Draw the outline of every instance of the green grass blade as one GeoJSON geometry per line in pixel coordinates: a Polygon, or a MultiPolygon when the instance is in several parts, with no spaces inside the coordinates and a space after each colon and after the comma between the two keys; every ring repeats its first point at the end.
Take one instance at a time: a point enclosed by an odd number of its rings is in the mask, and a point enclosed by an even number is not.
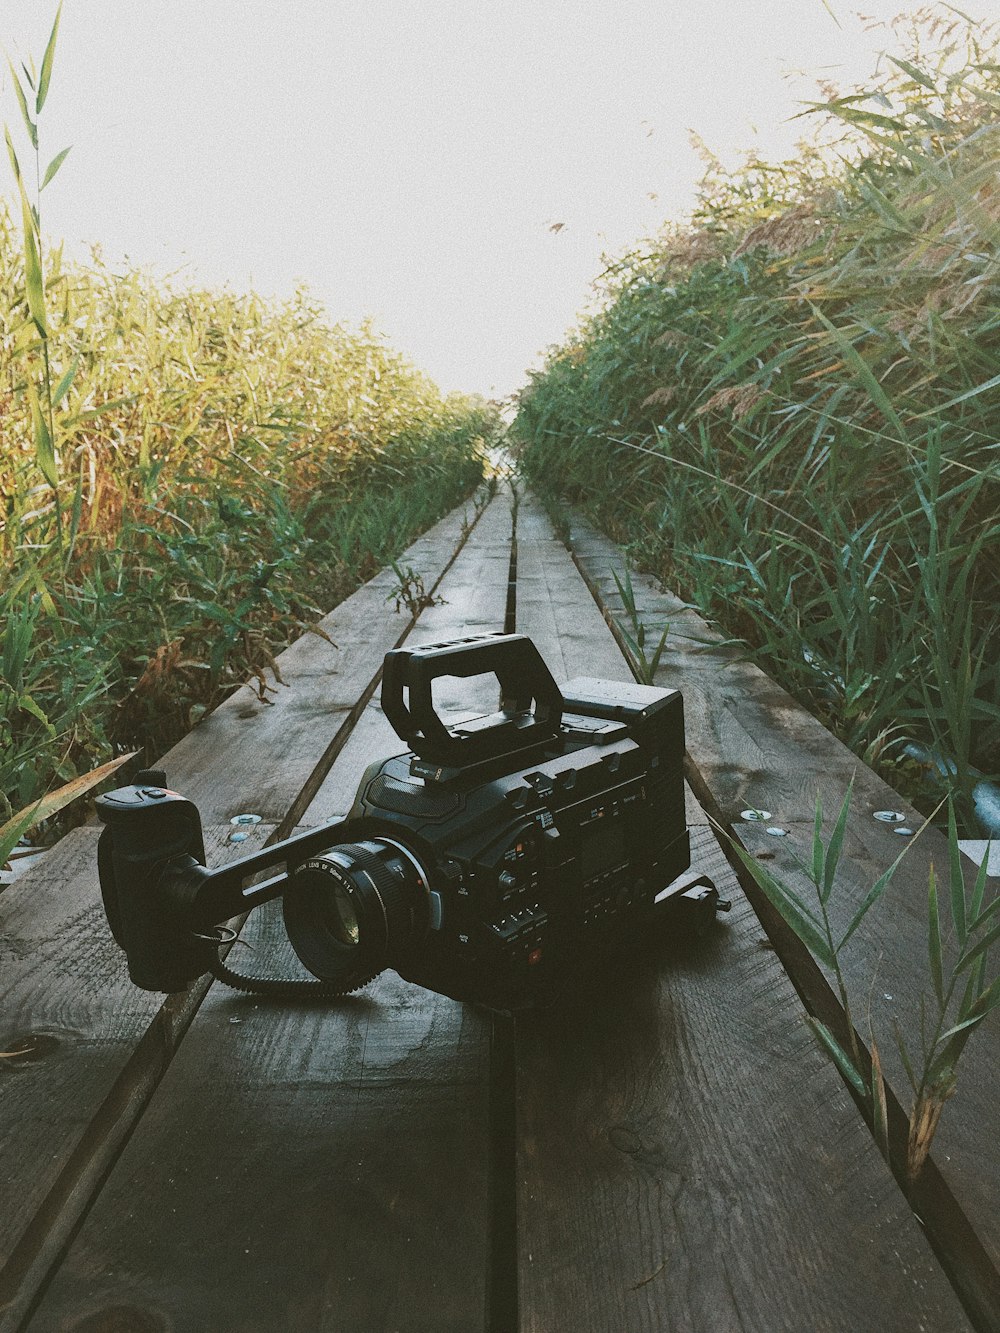
{"type": "Polygon", "coordinates": [[[0,829],[0,868],[6,863],[11,853],[20,841],[40,818],[38,812],[41,802],[24,811],[20,812],[5,823],[0,829]]]}
{"type": "Polygon", "coordinates": [[[982,955],[986,953],[1000,937],[1000,922],[998,922],[970,949],[964,953],[956,966],[956,971],[960,972],[964,970],[982,955]]]}
{"type": "Polygon", "coordinates": [[[939,1039],[940,1044],[948,1041],[952,1038],[962,1033],[968,1032],[975,1027],[981,1024],[986,1015],[984,1012],[964,1020],[950,1027],[942,1033],[939,1039]]]}
{"type": "Polygon", "coordinates": [[[932,981],[939,1005],[944,1007],[944,996],[942,950],[940,927],[940,919],[935,872],[932,866],[930,871],[928,893],[928,952],[932,981]]]}
{"type": "Polygon", "coordinates": [[[8,59],[8,64],[17,100],[28,135],[33,147],[37,150],[38,144],[37,126],[30,116],[26,97],[19,77],[12,63],[8,59]]]}
{"type": "Polygon", "coordinates": [[[820,892],[821,900],[824,904],[828,901],[832,890],[842,849],[853,790],[853,774],[824,858],[822,885],[820,892]]]}
{"type": "Polygon", "coordinates": [[[81,362],[78,355],[59,381],[53,393],[52,402],[53,408],[57,408],[71,387],[79,370],[81,362]]]}
{"type": "Polygon", "coordinates": [[[38,84],[36,103],[36,114],[40,113],[47,98],[51,77],[57,37],[62,13],[62,2],[57,9],[53,25],[43,57],[38,84]]]}
{"type": "Polygon", "coordinates": [[[10,133],[9,127],[5,125],[4,130],[5,138],[8,154],[15,180],[20,188],[22,184],[22,175],[19,160],[10,133]]]}
{"type": "Polygon", "coordinates": [[[898,1053],[910,1084],[915,1095],[918,1089],[918,1083],[902,1031],[897,1020],[893,1019],[893,1034],[898,1053]]]}
{"type": "Polygon", "coordinates": [[[944,414],[960,404],[1000,386],[1000,375],[996,375],[970,389],[963,392],[911,418],[915,421],[931,417],[940,417],[944,414]]]}
{"type": "Polygon", "coordinates": [[[22,188],[22,208],[24,237],[25,289],[29,311],[40,335],[44,338],[48,337],[45,307],[44,282],[33,216],[26,195],[22,188]]]}
{"type": "Polygon", "coordinates": [[[973,1005],[973,1014],[983,1018],[1000,1005],[1000,976],[998,976],[989,987],[978,996],[973,1005]]]}
{"type": "Polygon", "coordinates": [[[988,842],[986,852],[982,859],[977,875],[969,908],[969,916],[973,924],[978,924],[985,895],[987,873],[990,857],[991,843],[988,842]]]}
{"type": "Polygon", "coordinates": [[[768,900],[789,927],[824,966],[832,968],[836,962],[821,924],[795,892],[778,880],[733,838],[732,844],[738,856],[768,900]]]}
{"type": "Polygon", "coordinates": [[[929,77],[910,62],[901,58],[890,55],[889,60],[916,82],[932,92],[936,92],[936,85],[929,77]]]}
{"type": "Polygon", "coordinates": [[[827,329],[844,359],[854,370],[866,388],[872,400],[895,430],[900,438],[905,441],[908,436],[902,421],[888,396],[865,360],[857,351],[850,339],[826,317],[820,309],[813,304],[812,309],[818,321],[827,329]]]}
{"type": "Polygon", "coordinates": [[[870,890],[856,912],[843,935],[837,946],[838,952],[847,942],[861,923],[868,912],[879,900],[885,892],[905,852],[903,852],[879,878],[870,890]]]}
{"type": "Polygon", "coordinates": [[[823,820],[822,798],[817,794],[815,805],[812,850],[812,880],[819,892],[823,882],[823,873],[825,854],[822,838],[823,820]]]}
{"type": "Polygon", "coordinates": [[[110,777],[127,762],[135,757],[136,751],[132,751],[102,765],[96,769],[73,780],[43,797],[29,809],[19,812],[0,827],[0,862],[5,861],[16,844],[33,825],[51,817],[110,777]]]}
{"type": "Polygon", "coordinates": [[[29,383],[27,390],[29,400],[35,444],[35,456],[38,466],[49,485],[55,490],[58,486],[58,471],[53,441],[34,385],[29,383]]]}
{"type": "Polygon", "coordinates": [[[847,1082],[864,1101],[868,1100],[869,1091],[860,1073],[855,1067],[848,1052],[840,1045],[827,1025],[814,1018],[808,1017],[807,1022],[847,1082]]]}
{"type": "Polygon", "coordinates": [[[949,878],[951,913],[957,940],[960,948],[964,949],[967,937],[966,900],[965,886],[962,867],[962,855],[959,843],[954,804],[953,800],[949,805],[948,833],[949,851],[949,878]]]}
{"type": "Polygon", "coordinates": [[[54,177],[65,160],[71,150],[72,144],[59,152],[52,160],[49,164],[44,175],[40,188],[44,189],[54,177]]]}
{"type": "Polygon", "coordinates": [[[870,1104],[873,1116],[873,1130],[877,1145],[884,1156],[888,1157],[889,1138],[888,1133],[888,1116],[886,1086],[877,1044],[873,1035],[870,1042],[871,1068],[870,1104]]]}

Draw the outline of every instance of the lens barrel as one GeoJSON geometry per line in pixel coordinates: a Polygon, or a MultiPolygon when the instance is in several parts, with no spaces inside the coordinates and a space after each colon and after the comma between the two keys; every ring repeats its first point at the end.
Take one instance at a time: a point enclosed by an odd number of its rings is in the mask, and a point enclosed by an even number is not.
{"type": "Polygon", "coordinates": [[[376,838],[335,846],[301,864],[290,877],[283,899],[284,920],[289,939],[300,961],[314,976],[340,987],[344,993],[356,990],[383,970],[414,937],[427,929],[429,878],[417,858],[403,846],[387,838],[376,838]]]}

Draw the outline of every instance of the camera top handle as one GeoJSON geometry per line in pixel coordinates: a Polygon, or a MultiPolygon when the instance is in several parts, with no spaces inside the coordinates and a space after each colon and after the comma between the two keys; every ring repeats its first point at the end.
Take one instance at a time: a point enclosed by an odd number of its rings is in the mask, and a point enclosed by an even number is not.
{"type": "Polygon", "coordinates": [[[397,649],[386,654],[381,693],[382,708],[397,734],[422,760],[451,768],[460,768],[504,755],[553,738],[559,733],[563,706],[562,693],[534,644],[525,635],[494,633],[410,649],[397,649]],[[448,728],[435,712],[431,683],[440,676],[468,677],[492,673],[499,679],[502,710],[493,716],[448,728]]]}

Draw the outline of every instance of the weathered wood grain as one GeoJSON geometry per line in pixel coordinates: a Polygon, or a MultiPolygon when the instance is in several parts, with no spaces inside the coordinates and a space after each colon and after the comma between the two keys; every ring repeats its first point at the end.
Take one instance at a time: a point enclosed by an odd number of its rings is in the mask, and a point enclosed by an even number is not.
{"type": "MultiPolygon", "coordinates": [[[[632,570],[631,578],[639,615],[647,626],[647,640],[656,643],[665,623],[670,627],[656,682],[683,690],[690,750],[727,821],[749,807],[781,812],[783,820],[811,820],[818,794],[827,808],[838,809],[851,775],[855,774],[855,805],[859,815],[890,807],[905,811],[910,818],[921,819],[906,802],[786,692],[744,656],[741,649],[724,643],[718,631],[690,609],[676,610],[684,604],[668,592],[660,591],[648,576],[632,570]]],[[[609,620],[631,627],[611,571],[624,572],[625,562],[620,549],[575,514],[571,522],[573,557],[609,620]]]]}
{"type": "MultiPolygon", "coordinates": [[[[17,1203],[0,1211],[0,1328],[15,1327],[51,1261],[79,1219],[169,1061],[206,989],[203,983],[185,995],[163,999],[138,991],[128,981],[123,957],[111,939],[101,910],[96,870],[97,828],[92,826],[73,834],[3,896],[0,987],[5,1051],[24,1033],[38,1033],[33,1056],[0,1061],[5,1096],[0,1111],[6,1198],[17,1203]]],[[[321,627],[345,640],[339,652],[317,635],[306,634],[282,655],[280,663],[287,687],[278,686],[273,707],[257,704],[250,689],[241,690],[164,758],[170,778],[199,803],[216,860],[253,849],[284,819],[339,730],[345,739],[366,693],[375,687],[383,653],[413,626],[411,616],[396,614],[386,600],[399,578],[385,571],[327,616],[321,627]],[[274,813],[241,844],[230,843],[228,824],[212,831],[212,821],[248,810],[274,813]],[[328,703],[315,704],[318,691],[325,690],[328,703]]],[[[461,507],[415,542],[402,557],[403,565],[421,574],[429,592],[477,516],[461,507]]]]}
{"type": "MultiPolygon", "coordinates": [[[[479,1013],[385,974],[357,996],[324,1005],[273,1005],[214,986],[35,1315],[33,1330],[121,1319],[174,1330],[409,1329],[472,1330],[485,1327],[489,1265],[489,1021],[479,1013]]],[[[408,642],[431,642],[484,628],[502,629],[510,538],[510,509],[501,499],[489,508],[439,587],[440,601],[424,611],[408,642]]],[[[366,764],[401,747],[375,703],[369,704],[304,819],[315,824],[346,807],[366,764]]],[[[234,950],[231,962],[245,970],[296,971],[274,906],[252,914],[243,936],[254,949],[234,950]]]]}
{"type": "MultiPolygon", "coordinates": [[[[829,817],[835,815],[853,779],[854,790],[835,909],[845,924],[865,893],[900,851],[903,842],[871,817],[879,808],[902,811],[911,827],[920,829],[924,820],[912,807],[773,682],[749,663],[726,663],[732,649],[704,653],[693,639],[713,637],[710,627],[692,630],[692,612],[684,612],[685,637],[676,637],[657,680],[680,685],[685,695],[688,751],[697,774],[716,806],[716,816],[750,848],[765,852],[784,873],[793,874],[790,846],[738,818],[742,809],[753,807],[769,810],[772,824],[793,829],[798,852],[808,845],[817,795],[829,817]]],[[[987,1028],[974,1036],[964,1055],[958,1092],[946,1108],[933,1156],[944,1190],[953,1196],[941,1202],[941,1226],[925,1209],[925,1220],[939,1250],[971,1304],[999,1328],[1000,1217],[995,1204],[1000,1191],[1000,1160],[994,1128],[1000,1089],[1000,1073],[995,1056],[999,1020],[994,1013],[987,1028]],[[982,1245],[967,1255],[965,1241],[953,1238],[955,1207],[961,1211],[982,1245]]],[[[863,1016],[873,978],[872,1002],[877,1018],[897,1020],[909,1044],[919,1046],[919,991],[928,979],[926,909],[928,862],[947,867],[947,839],[928,828],[895,879],[886,903],[856,932],[846,961],[863,1016]]],[[[610,619],[625,615],[609,572],[621,552],[576,516],[571,522],[575,558],[610,619]]],[[[660,623],[672,599],[643,575],[632,575],[640,607],[654,625],[660,623]]],[[[891,1039],[880,1046],[900,1104],[909,1106],[908,1087],[891,1039]]],[[[783,959],[800,985],[795,958],[786,952],[783,959]]]]}
{"type": "MultiPolygon", "coordinates": [[[[97,876],[97,828],[74,830],[4,894],[0,930],[0,1051],[28,1053],[0,1061],[0,1330],[15,1329],[42,1277],[84,1211],[105,1170],[128,1135],[187,1027],[205,987],[167,998],[138,990],[128,980],[125,958],[111,938],[103,912],[97,876]]],[[[206,829],[206,850],[217,863],[262,845],[271,827],[259,824],[244,843],[231,843],[229,826],[206,829]]]]}
{"type": "MultiPolygon", "coordinates": [[[[279,656],[282,685],[265,671],[270,687],[264,703],[253,688],[244,685],[168,752],[162,761],[171,784],[197,803],[205,821],[224,820],[247,810],[280,824],[328,750],[334,749],[350,732],[358,705],[376,686],[384,655],[410,631],[414,620],[405,606],[396,611],[394,594],[401,580],[390,567],[365,584],[318,623],[325,636],[307,631],[279,656]]],[[[421,577],[430,596],[475,517],[471,505],[452,512],[410,546],[396,562],[401,570],[411,569],[421,577]]]]}
{"type": "MultiPolygon", "coordinates": [[[[491,504],[453,564],[439,591],[440,600],[425,610],[406,640],[407,647],[423,646],[476,633],[504,630],[512,524],[509,501],[502,496],[491,504]]],[[[347,813],[366,767],[372,760],[407,750],[407,745],[396,736],[375,698],[364,711],[333,769],[302,818],[304,822],[315,825],[347,813]]],[[[474,677],[466,679],[444,678],[434,693],[436,708],[449,721],[492,711],[497,707],[496,682],[474,677]]]]}
{"type": "Polygon", "coordinates": [[[623,959],[554,1011],[518,1025],[518,1205],[521,1329],[535,1333],[564,1328],[627,1330],[631,1333],[835,1333],[866,1329],[949,1331],[969,1328],[960,1306],[843,1087],[806,1028],[796,997],[707,829],[695,830],[697,854],[735,905],[727,921],[696,946],[651,948],[623,959]]]}
{"type": "MultiPolygon", "coordinates": [[[[917,1060],[922,996],[930,1014],[934,1008],[932,976],[928,959],[928,884],[932,865],[938,880],[945,960],[955,955],[948,903],[948,862],[943,839],[932,837],[929,829],[908,848],[879,906],[871,912],[844,952],[843,965],[862,1037],[875,1031],[885,1074],[907,1111],[911,1103],[908,1081],[893,1034],[899,1029],[917,1060]]],[[[995,1258],[1000,1244],[1000,1220],[997,1216],[1000,1168],[995,1140],[996,1110],[1000,1084],[995,1055],[1000,1025],[995,1015],[972,1037],[961,1059],[957,1092],[946,1106],[934,1143],[934,1159],[995,1258]]],[[[827,907],[833,929],[844,932],[873,884],[904,848],[904,841],[878,821],[855,820],[846,833],[838,877],[827,907]]],[[[813,825],[789,824],[787,838],[768,837],[760,827],[741,823],[734,830],[746,849],[763,858],[768,869],[815,905],[815,893],[794,858],[810,863],[813,825]]],[[[970,889],[977,870],[969,861],[962,865],[970,889]]],[[[829,843],[834,821],[825,820],[823,839],[829,843]]],[[[994,880],[989,893],[1000,892],[1000,885],[994,880]]]]}
{"type": "MultiPolygon", "coordinates": [[[[284,1329],[443,1329],[460,1333],[484,1326],[487,1234],[488,1024],[479,1015],[386,974],[359,995],[331,1005],[275,1005],[214,987],[30,1325],[33,1330],[118,1326],[243,1333],[284,1329]]],[[[284,971],[277,913],[258,913],[252,937],[257,953],[284,971]]]]}
{"type": "MultiPolygon", "coordinates": [[[[692,822],[693,858],[738,905],[708,943],[691,951],[670,947],[628,961],[628,984],[622,985],[623,956],[589,992],[553,1015],[519,1025],[517,1045],[519,1148],[518,1214],[522,1328],[536,1330],[557,1326],[636,1329],[841,1329],[869,1327],[963,1328],[960,1308],[838,1077],[811,1043],[800,1002],[764,937],[710,831],[692,822]],[[877,1273],[884,1305],[859,1288],[858,1272],[877,1273]]],[[[587,653],[608,678],[625,678],[621,653],[577,570],[568,567],[543,513],[529,499],[518,514],[518,627],[530,626],[543,655],[587,653]]]]}
{"type": "MultiPolygon", "coordinates": [[[[0,1043],[17,1036],[33,1013],[72,1035],[30,1066],[0,1061],[0,1088],[50,1064],[50,1082],[24,1086],[20,1117],[55,1099],[52,1122],[10,1128],[2,1104],[0,1153],[27,1161],[10,1180],[30,1201],[8,1228],[21,1278],[30,1240],[30,1277],[0,1320],[0,1330],[20,1328],[30,1295],[62,1245],[66,1251],[29,1320],[32,1331],[345,1329],[498,1330],[514,1326],[514,1312],[488,1291],[499,1258],[520,1256],[521,1328],[541,1330],[891,1329],[964,1330],[969,1326],[850,1101],[807,1031],[790,985],[704,825],[695,829],[696,854],[738,903],[731,919],[694,950],[667,942],[627,955],[553,1012],[519,1025],[516,1041],[518,1238],[504,1236],[502,1171],[515,1169],[491,1141],[505,1108],[491,1087],[490,1022],[479,1013],[385,974],[358,996],[332,1005],[270,1004],[213,985],[175,1054],[195,1004],[178,1014],[129,986],[96,906],[95,830],[85,829],[50,868],[53,908],[5,946],[46,960],[37,979],[30,955],[8,992],[23,1009],[0,1043]],[[59,888],[89,874],[92,905],[81,929],[87,966],[75,969],[59,888]],[[72,1119],[65,1149],[34,1195],[26,1174],[72,1119]],[[106,983],[109,956],[117,969],[117,990],[106,983]]],[[[283,793],[310,824],[346,811],[366,763],[401,748],[373,698],[364,659],[382,656],[379,625],[392,619],[382,593],[370,592],[350,613],[356,697],[344,674],[331,676],[321,641],[302,644],[295,705],[207,737],[169,768],[171,780],[227,816],[247,808],[288,818],[283,793]],[[339,698],[347,725],[336,740],[322,702],[339,698]]],[[[538,505],[527,496],[518,509],[518,627],[534,636],[559,680],[579,673],[628,680],[624,661],[538,505]]],[[[511,511],[502,497],[485,514],[407,640],[429,643],[504,625],[511,511]]],[[[233,966],[295,971],[275,905],[252,914],[233,966]]],[[[442,681],[437,705],[452,718],[496,706],[488,681],[442,681]]],[[[680,655],[668,666],[703,693],[694,724],[711,738],[712,666],[680,655]]],[[[811,804],[789,783],[759,788],[779,792],[785,819],[811,804]]],[[[774,756],[768,748],[752,781],[767,782],[774,756]]],[[[691,611],[671,611],[699,636],[691,611]]],[[[744,731],[756,718],[733,707],[744,731]]],[[[743,796],[734,773],[727,801],[743,796]]],[[[226,827],[212,833],[217,860],[226,827]]],[[[0,998],[8,977],[0,955],[0,998]]]]}
{"type": "MultiPolygon", "coordinates": [[[[632,682],[632,673],[584,579],[567,555],[539,501],[530,492],[521,497],[517,516],[517,570],[516,629],[532,638],[560,686],[576,676],[632,682]]],[[[689,824],[705,823],[705,814],[685,783],[686,813],[689,824]]]]}

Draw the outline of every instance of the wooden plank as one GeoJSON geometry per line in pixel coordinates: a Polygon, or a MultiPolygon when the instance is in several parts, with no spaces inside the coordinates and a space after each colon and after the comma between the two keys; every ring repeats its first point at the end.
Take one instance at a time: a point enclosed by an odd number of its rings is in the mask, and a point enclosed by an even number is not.
{"type": "MultiPolygon", "coordinates": [[[[922,816],[752,664],[726,662],[730,650],[702,653],[691,637],[676,638],[657,680],[680,685],[685,694],[690,759],[719,819],[749,848],[766,854],[784,874],[794,874],[790,851],[808,846],[817,794],[830,817],[836,813],[853,778],[854,792],[834,912],[845,926],[870,887],[898,854],[902,841],[871,817],[879,808],[903,811],[911,828],[921,828],[922,816]],[[775,839],[739,818],[741,809],[766,808],[775,824],[793,830],[793,839],[775,839]]],[[[994,1013],[985,1030],[974,1036],[962,1059],[959,1091],[946,1108],[927,1179],[920,1191],[920,1211],[968,1304],[987,1319],[1000,1308],[1000,1221],[994,1204],[1000,1190],[1000,1154],[993,1128],[1000,1087],[994,1049],[1000,1021],[994,1013]]],[[[929,863],[947,867],[947,839],[928,828],[897,875],[887,900],[855,934],[846,964],[857,995],[867,996],[873,976],[879,979],[872,1001],[877,1018],[898,1020],[907,1042],[920,1047],[918,990],[927,974],[926,894],[929,863]]],[[[616,558],[613,545],[575,517],[571,532],[577,560],[611,620],[625,614],[608,572],[616,558]]],[[[808,957],[757,901],[785,963],[812,1004],[829,1003],[829,989],[820,977],[818,990],[808,957]]],[[[632,575],[643,612],[657,625],[672,599],[643,575],[632,575]]],[[[901,1105],[909,1107],[908,1087],[889,1036],[880,1047],[901,1105]]],[[[685,635],[706,638],[714,633],[709,627],[693,630],[692,612],[684,612],[685,635]]]]}
{"type": "MultiPolygon", "coordinates": [[[[855,797],[858,812],[870,815],[875,809],[898,808],[920,822],[920,816],[901,797],[756,665],[743,659],[741,649],[724,645],[721,633],[672,595],[658,589],[650,577],[633,570],[630,575],[640,617],[647,626],[647,638],[656,643],[665,623],[671,626],[656,682],[680,688],[684,694],[690,751],[727,820],[737,819],[744,808],[779,810],[787,821],[811,820],[818,793],[827,809],[839,808],[851,773],[856,772],[855,797]]],[[[623,572],[627,566],[620,549],[575,514],[570,522],[574,558],[608,618],[631,628],[611,571],[623,572]]]]}
{"type": "MultiPolygon", "coordinates": [[[[769,951],[761,951],[761,930],[708,828],[692,827],[695,860],[738,906],[703,949],[645,954],[623,988],[620,965],[558,1012],[518,1026],[517,1053],[522,1328],[542,1330],[561,1319],[567,1327],[835,1329],[887,1326],[949,1329],[964,1324],[957,1302],[838,1077],[811,1042],[794,989],[769,951]],[[737,1202],[740,1226],[755,1237],[750,1256],[721,1200],[737,1202]],[[865,1273],[886,1297],[880,1319],[863,1279],[865,1273]]],[[[547,520],[536,504],[522,500],[518,515],[518,627],[530,626],[543,655],[588,653],[610,680],[621,676],[621,654],[582,580],[550,537],[547,520]]]]}
{"type": "MultiPolygon", "coordinates": [[[[31,1330],[113,1327],[246,1333],[250,1330],[437,1328],[463,1333],[484,1326],[487,1197],[483,1140],[488,1124],[488,1024],[482,1017],[387,974],[360,996],[328,1006],[273,1004],[214,988],[33,1319],[31,1330]]],[[[261,953],[283,933],[274,913],[259,914],[253,940],[261,953]]]]}
{"type": "MultiPolygon", "coordinates": [[[[530,492],[520,497],[517,515],[517,574],[516,629],[534,639],[559,685],[579,675],[628,682],[634,680],[627,663],[587,585],[553,531],[551,523],[538,500],[530,492]]],[[[685,783],[686,815],[689,824],[705,823],[705,814],[685,783]]]]}
{"type": "MultiPolygon", "coordinates": [[[[328,750],[343,742],[354,723],[356,706],[376,686],[384,655],[407,635],[415,622],[407,609],[394,610],[394,593],[401,580],[391,568],[381,572],[322,618],[318,626],[333,643],[314,633],[305,633],[279,656],[282,684],[265,671],[271,690],[263,703],[249,685],[239,689],[167,753],[162,762],[171,784],[198,804],[205,822],[224,821],[242,811],[252,811],[277,824],[289,817],[296,823],[300,812],[290,809],[328,750]]],[[[476,516],[462,505],[418,539],[398,558],[397,567],[417,573],[430,596],[476,516]]]]}
{"type": "MultiPolygon", "coordinates": [[[[357,996],[328,1005],[273,1005],[214,986],[143,1118],[48,1290],[31,1325],[42,1330],[91,1319],[95,1328],[124,1310],[134,1326],[227,1330],[297,1328],[474,1330],[486,1326],[489,1261],[490,1021],[480,1013],[386,974],[357,996]]],[[[509,509],[502,500],[489,509],[441,585],[442,601],[424,611],[410,641],[434,641],[481,628],[502,629],[510,535],[509,509]]],[[[352,794],[364,765],[401,746],[373,702],[305,817],[316,823],[352,794]]],[[[275,910],[253,913],[245,934],[261,961],[292,969],[275,910]]]]}
{"type": "Polygon", "coordinates": [[[589,676],[604,679],[631,681],[632,676],[622,654],[607,629],[603,616],[561,543],[556,538],[543,508],[530,492],[520,498],[517,516],[517,630],[532,637],[560,685],[575,676],[589,676]]]}
{"type": "MultiPolygon", "coordinates": [[[[409,648],[461,637],[467,634],[504,630],[512,525],[509,503],[503,496],[489,507],[448,573],[439,593],[441,600],[425,610],[406,641],[409,648]]],[[[303,822],[314,825],[345,814],[350,807],[365,769],[373,759],[401,752],[408,747],[396,736],[375,698],[366,709],[329,776],[303,816],[303,822]]],[[[497,708],[496,686],[475,677],[464,680],[449,678],[435,694],[435,702],[442,714],[451,720],[487,712],[497,708]]]]}
{"type": "MultiPolygon", "coordinates": [[[[110,937],[100,904],[96,872],[97,827],[91,826],[72,835],[4,895],[0,959],[0,994],[4,1001],[0,1050],[18,1050],[21,1035],[38,1033],[34,1056],[0,1061],[0,1076],[11,1089],[0,1118],[6,1166],[5,1197],[18,1199],[17,1208],[0,1209],[0,1328],[14,1327],[49,1264],[78,1220],[169,1061],[207,987],[202,983],[185,995],[162,999],[137,990],[127,980],[124,958],[110,937]]],[[[383,653],[411,628],[411,616],[395,614],[385,600],[399,577],[386,570],[325,618],[324,629],[345,639],[339,654],[319,637],[307,633],[280,657],[287,686],[271,709],[255,703],[250,690],[241,690],[164,758],[170,778],[201,804],[210,854],[215,846],[218,859],[251,850],[276,829],[266,819],[243,844],[228,843],[229,825],[212,830],[212,823],[249,808],[287,821],[288,811],[337,731],[346,738],[362,694],[374,686],[383,653]],[[311,710],[309,699],[321,686],[331,703],[311,710]]],[[[401,567],[420,572],[429,591],[476,519],[461,507],[417,540],[401,558],[401,567]]]]}
{"type": "Polygon", "coordinates": [[[651,1330],[766,1330],[771,1333],[841,1333],[850,1329],[921,1329],[935,1333],[969,1328],[963,1312],[841,1083],[807,1031],[793,991],[707,830],[694,830],[699,859],[736,904],[726,923],[695,947],[638,950],[548,1014],[518,1025],[520,1328],[535,1333],[561,1328],[651,1330]]]}
{"type": "MultiPolygon", "coordinates": [[[[28,1055],[0,1060],[0,1173],[4,1205],[0,1210],[0,1330],[16,1329],[45,1272],[72,1231],[183,1036],[205,988],[167,999],[138,990],[128,980],[124,957],[110,937],[101,904],[97,873],[97,828],[85,826],[65,837],[33,870],[4,892],[0,947],[0,1051],[28,1050],[28,1055]]],[[[216,863],[262,845],[271,828],[260,824],[240,845],[229,842],[230,826],[206,829],[206,849],[216,863]]]]}
{"type": "MultiPolygon", "coordinates": [[[[927,956],[927,902],[929,875],[933,865],[938,876],[942,918],[947,921],[947,854],[943,839],[929,829],[908,849],[879,906],[868,916],[844,954],[843,967],[863,1039],[875,1031],[885,1074],[906,1111],[911,1105],[908,1080],[893,1036],[897,1029],[904,1035],[914,1060],[919,1049],[921,1003],[933,1006],[933,988],[927,956]]],[[[1000,1154],[997,1150],[995,1128],[1000,1082],[996,1053],[1000,1022],[994,1014],[968,1044],[960,1062],[957,1090],[945,1108],[934,1143],[933,1158],[945,1182],[971,1222],[994,1265],[1000,1260],[1000,1225],[996,1204],[1000,1187],[1000,1154]]],[[[874,882],[903,848],[889,826],[857,818],[848,824],[838,877],[827,907],[834,930],[843,933],[874,882]]],[[[814,892],[794,859],[811,860],[813,824],[787,824],[787,838],[770,837],[758,826],[741,824],[736,830],[744,847],[765,860],[768,868],[814,903],[814,892]]],[[[945,959],[952,955],[950,930],[944,929],[945,959]]],[[[833,820],[825,820],[823,838],[828,842],[833,830],[833,820]]],[[[963,867],[971,884],[976,869],[968,862],[963,867]]],[[[991,893],[1000,892],[1000,882],[994,880],[991,893]]]]}

